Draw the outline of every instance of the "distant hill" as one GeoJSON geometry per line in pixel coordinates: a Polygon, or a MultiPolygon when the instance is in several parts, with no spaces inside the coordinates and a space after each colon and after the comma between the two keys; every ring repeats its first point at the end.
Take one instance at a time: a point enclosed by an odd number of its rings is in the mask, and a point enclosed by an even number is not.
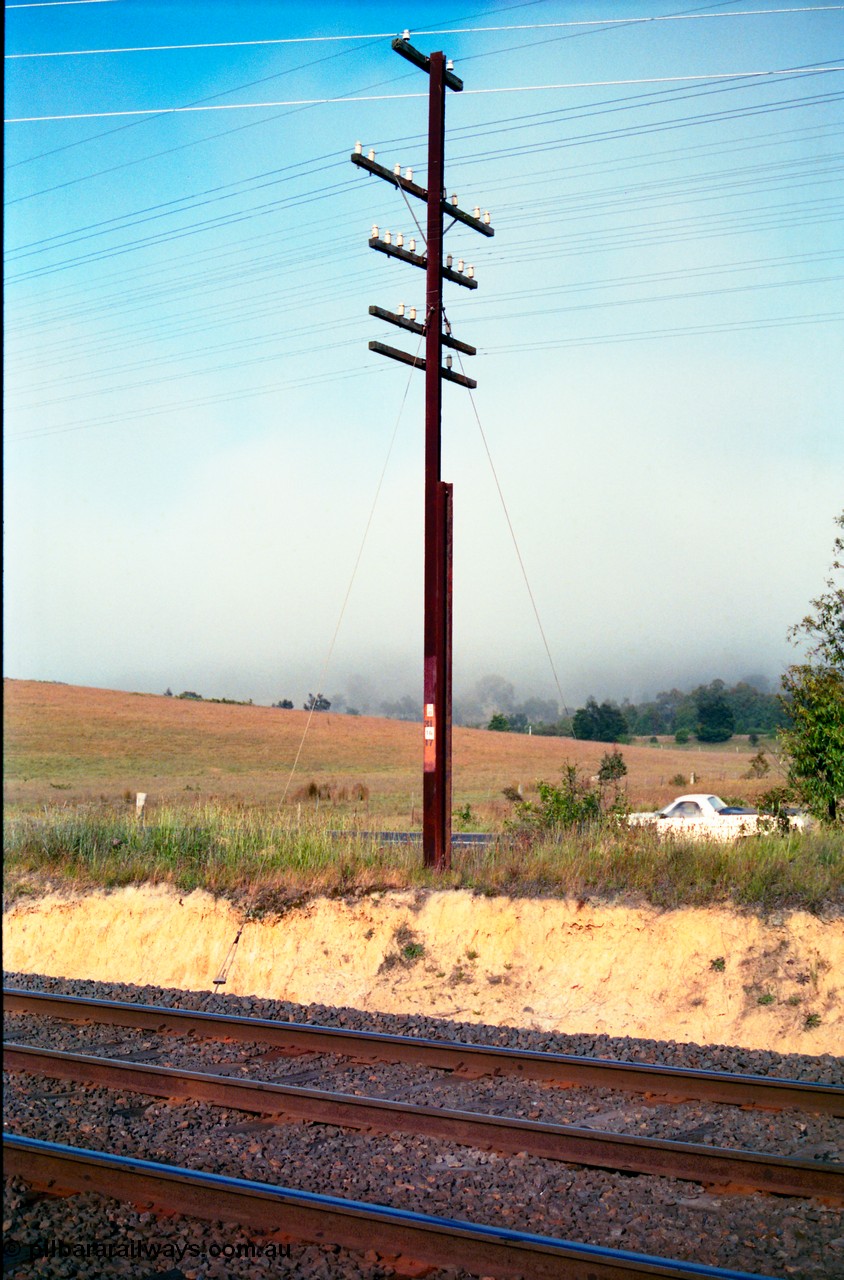
{"type": "MultiPolygon", "coordinates": [[[[147,791],[151,802],[194,803],[215,798],[250,804],[278,804],[287,787],[288,800],[308,791],[311,781],[332,783],[352,796],[355,783],[365,788],[372,809],[384,815],[418,816],[421,794],[421,728],[415,723],[325,712],[314,715],[303,743],[308,716],[305,711],[138,694],[38,681],[4,680],[4,794],[7,803],[29,806],[89,802],[124,804],[138,791],[147,791]],[[292,782],[289,775],[301,746],[299,762],[292,782]]],[[[528,795],[538,779],[556,781],[564,762],[575,763],[591,776],[607,748],[599,743],[454,727],[454,808],[471,804],[505,817],[510,804],[502,795],[504,788],[520,787],[528,795]]],[[[737,739],[720,748],[680,747],[671,741],[623,746],[628,790],[634,805],[658,806],[686,788],[693,770],[697,788],[747,799],[758,793],[761,783],[743,778],[756,747],[737,739]]]]}

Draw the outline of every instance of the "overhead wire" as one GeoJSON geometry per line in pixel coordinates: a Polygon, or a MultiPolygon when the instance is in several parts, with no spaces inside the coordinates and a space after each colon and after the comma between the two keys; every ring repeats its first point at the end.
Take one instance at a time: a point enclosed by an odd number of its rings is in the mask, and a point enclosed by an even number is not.
{"type": "MultiPolygon", "coordinates": [[[[490,347],[488,350],[489,354],[510,350],[516,350],[523,351],[551,349],[556,346],[564,345],[569,346],[594,345],[600,342],[643,341],[652,336],[688,336],[724,333],[743,331],[747,332],[753,329],[759,329],[781,327],[791,324],[824,324],[831,323],[834,318],[838,318],[837,313],[831,312],[819,312],[813,316],[808,314],[803,316],[771,318],[751,324],[747,322],[731,322],[725,325],[718,326],[712,325],[708,326],[706,325],[688,326],[684,329],[678,329],[674,328],[661,331],[654,330],[648,331],[644,331],[636,333],[632,332],[625,335],[608,335],[604,337],[594,336],[581,340],[568,342],[564,340],[557,342],[552,341],[538,342],[532,345],[528,344],[523,344],[512,347],[501,346],[495,347],[490,347]]],[[[504,500],[489,450],[488,446],[474,401],[474,397],[470,396],[480,432],[486,449],[489,462],[492,469],[495,480],[508,522],[510,524],[509,516],[504,500]]],[[[542,631],[542,626],[536,605],[519,551],[514,532],[511,525],[510,529],[517,555],[519,559],[522,571],[531,600],[541,631],[542,631]]],[[[543,639],[549,659],[551,662],[558,691],[562,702],[565,703],[553,663],[552,655],[543,631],[543,639]]],[[[371,372],[368,366],[365,370],[350,370],[337,375],[338,378],[361,376],[365,373],[371,372]]],[[[677,298],[685,296],[690,297],[703,297],[727,291],[714,290],[716,291],[703,291],[699,293],[691,293],[687,295],[678,294],[673,296],[677,298]]],[[[207,373],[209,370],[201,371],[177,375],[172,378],[163,379],[162,381],[171,381],[175,378],[194,376],[201,376],[203,372],[207,373]]],[[[338,621],[337,628],[331,643],[331,647],[329,653],[329,661],[338,634],[342,617],[342,610],[341,617],[338,621]]],[[[267,394],[267,390],[259,390],[244,392],[245,396],[254,395],[267,394]]],[[[243,362],[246,363],[259,363],[265,359],[273,359],[277,358],[274,354],[266,357],[261,357],[252,362],[243,362]]],[[[283,386],[298,385],[307,385],[307,382],[303,381],[297,384],[295,383],[287,383],[275,384],[276,391],[279,385],[283,386]]],[[[328,322],[336,331],[338,324],[336,317],[328,322]]],[[[86,424],[82,423],[77,425],[71,429],[78,430],[86,429],[86,424]]],[[[150,412],[152,415],[156,415],[160,412],[166,412],[166,410],[153,408],[150,412]]],[[[204,403],[218,403],[217,398],[209,398],[204,403]]],[[[836,101],[836,95],[825,95],[829,101],[836,101]]],[[[778,287],[775,285],[767,286],[763,285],[750,287],[753,288],[778,287]]],[[[314,385],[323,380],[311,379],[309,384],[314,385]]],[[[348,591],[343,604],[344,610],[348,599],[349,593],[348,591]]],[[[509,255],[507,261],[517,261],[518,259],[509,255]]],[[[301,751],[301,745],[300,750],[294,763],[294,771],[301,751]]],[[[45,435],[56,433],[45,430],[40,434],[45,435]]],[[[626,300],[620,305],[631,305],[631,302],[626,300]]],[[[237,365],[223,366],[229,368],[242,367],[237,365]]],[[[799,284],[801,281],[792,281],[785,283],[799,284]]],[[[818,281],[808,281],[804,283],[813,284],[818,283],[818,281]]],[[[827,278],[833,280],[840,278],[835,276],[831,276],[827,278]]],[[[135,386],[150,385],[138,382],[135,386]]],[[[285,796],[290,784],[290,779],[288,779],[288,786],[285,790],[285,796]]],[[[158,380],[154,379],[155,378],[149,380],[150,384],[158,380]]],[[[35,434],[34,431],[29,438],[34,438],[35,434]]],[[[610,287],[608,284],[603,286],[595,286],[598,287],[610,287]]],[[[715,199],[720,197],[713,195],[711,198],[715,199]]],[[[656,300],[663,301],[662,296],[656,300]]],[[[535,314],[545,314],[545,312],[538,312],[535,314]]],[[[192,197],[184,197],[185,201],[192,197]]],[[[62,237],[54,237],[50,239],[58,239],[62,237]]],[[[349,591],[351,591],[351,582],[349,585],[349,591]]],[[[324,674],[319,680],[324,680],[324,674]]],[[[252,340],[244,339],[247,343],[252,340]]],[[[118,390],[125,390],[128,388],[121,388],[118,390]]],[[[363,543],[360,550],[363,551],[363,543]]],[[[322,348],[311,348],[317,350],[322,348]]],[[[28,438],[23,436],[17,438],[28,438]]],[[[526,312],[522,314],[532,314],[526,312]]],[[[364,539],[367,537],[365,532],[364,539]]],[[[291,353],[295,355],[300,353],[291,353]]],[[[308,722],[310,725],[310,716],[308,722]]],[[[368,531],[369,525],[366,526],[368,531]]],[[[370,521],[372,514],[370,513],[370,521]]],[[[645,299],[646,302],[650,300],[645,299]]]]}
{"type": "MultiPolygon", "coordinates": [[[[720,143],[700,143],[690,147],[673,148],[656,156],[650,151],[633,154],[625,163],[613,162],[613,173],[628,172],[632,169],[657,165],[673,165],[696,154],[721,155],[771,148],[779,143],[792,140],[799,142],[842,133],[844,129],[829,124],[806,127],[762,135],[762,141],[733,143],[726,147],[720,143]]],[[[83,292],[95,293],[102,301],[102,279],[85,287],[75,284],[53,285],[52,290],[53,297],[72,289],[75,300],[83,292]]],[[[518,192],[523,193],[538,181],[547,187],[551,180],[546,167],[523,174],[519,176],[518,192]]],[[[566,167],[566,179],[568,183],[579,173],[587,173],[595,168],[603,174],[606,166],[604,161],[588,161],[566,167]]],[[[250,243],[257,245],[277,238],[275,232],[264,232],[259,235],[246,238],[240,237],[234,251],[239,253],[241,249],[250,243]]],[[[160,273],[166,270],[168,283],[181,289],[184,283],[184,277],[173,278],[170,268],[149,268],[144,269],[146,274],[156,270],[160,273]]],[[[194,257],[203,264],[203,279],[209,279],[212,273],[204,251],[194,251],[194,257]]],[[[262,256],[261,262],[273,269],[278,258],[274,256],[269,258],[262,256]]],[[[534,197],[528,206],[532,212],[538,209],[542,202],[534,197]]],[[[125,293],[118,295],[104,296],[106,302],[119,298],[126,299],[125,293]]],[[[511,201],[510,206],[524,210],[528,208],[526,203],[515,204],[511,201]]],[[[216,255],[213,274],[217,274],[217,267],[220,257],[219,249],[216,255]]],[[[39,304],[39,318],[44,315],[43,304],[39,304]]],[[[505,184],[508,193],[513,185],[508,179],[505,184]]],[[[192,254],[183,255],[182,260],[188,260],[192,254]]],[[[493,182],[490,189],[495,190],[497,185],[493,182]]],[[[319,225],[311,221],[311,227],[319,225]]],[[[554,196],[555,204],[560,197],[554,196]]],[[[138,277],[133,277],[134,286],[138,277]]],[[[133,287],[133,294],[139,291],[133,287]]]]}
{"type": "MultiPolygon", "coordinates": [[[[150,158],[159,158],[201,143],[215,140],[220,137],[278,119],[297,112],[284,112],[265,121],[253,122],[224,131],[209,138],[197,139],[168,148],[150,157],[140,157],[100,171],[63,182],[20,199],[30,198],[101,176],[141,163],[150,158]]],[[[279,78],[346,55],[349,51],[343,50],[311,62],[284,69],[269,76],[242,83],[204,98],[196,99],[194,105],[210,102],[217,98],[279,78]]],[[[88,138],[75,140],[60,147],[25,158],[6,166],[10,169],[45,158],[80,145],[100,140],[113,134],[137,127],[153,120],[154,116],[145,117],[111,129],[102,131],[88,138]]],[[[378,87],[382,83],[391,83],[403,77],[394,77],[390,80],[379,82],[370,87],[378,87]]]]}
{"type": "MultiPolygon", "coordinates": [[[[397,436],[409,392],[414,370],[411,366],[377,484],[348,584],[339,612],[333,635],[330,641],[318,682],[318,694],[322,692],[326,675],[330,664],[369,534],[397,436]]],[[[315,709],[315,700],[311,706],[309,715],[281,798],[282,804],[287,795],[298,765],[315,709]]],[[[417,359],[424,339],[420,337],[416,352],[417,359]]]]}
{"type": "MultiPolygon", "coordinates": [[[[421,91],[398,94],[360,94],[268,101],[187,106],[140,108],[109,111],[68,113],[36,116],[7,117],[3,123],[10,124],[56,122],[72,120],[174,115],[201,112],[253,110],[282,107],[296,107],[420,99],[427,99],[427,94],[421,91]]],[[[634,85],[708,82],[741,78],[763,80],[795,74],[795,68],[781,70],[758,70],[687,74],[672,76],[617,78],[587,81],[571,81],[540,84],[464,89],[464,96],[472,96],[614,87],[625,87],[634,85]]],[[[834,64],[800,73],[807,76],[844,71],[844,64],[834,64]]]]}
{"type": "Polygon", "coordinates": [[[5,7],[7,10],[12,9],[26,9],[44,7],[62,7],[70,5],[75,5],[99,3],[121,3],[125,0],[27,0],[27,2],[10,3],[6,3],[5,7]]]}
{"type": "MultiPolygon", "coordinates": [[[[233,308],[231,302],[219,302],[211,306],[203,305],[198,313],[195,304],[184,305],[181,316],[178,311],[165,323],[164,328],[177,326],[180,334],[206,331],[209,325],[196,323],[197,315],[210,316],[217,310],[221,314],[221,324],[229,324],[237,318],[238,306],[233,308]]],[[[347,281],[341,292],[331,279],[324,285],[315,282],[311,289],[299,292],[293,305],[294,310],[318,304],[321,296],[326,299],[347,296],[356,292],[356,277],[361,276],[359,271],[347,281]]],[[[284,287],[275,287],[263,296],[253,293],[239,305],[239,309],[254,319],[270,313],[262,310],[262,306],[271,306],[274,298],[285,298],[284,287]]],[[[523,245],[530,257],[535,256],[535,242],[532,238],[527,240],[510,241],[503,256],[497,255],[503,262],[519,261],[523,245]]],[[[779,214],[811,211],[818,206],[818,202],[808,203],[804,201],[796,204],[773,206],[779,214]]],[[[720,221],[707,220],[708,230],[720,232],[724,230],[728,217],[730,226],[735,230],[739,225],[736,214],[720,215],[720,221]]],[[[606,233],[596,233],[594,226],[589,235],[593,252],[605,249],[611,245],[606,233]]],[[[41,341],[38,348],[38,359],[48,358],[53,363],[56,357],[56,345],[41,341]]],[[[593,216],[601,207],[584,199],[573,217],[593,216]]],[[[566,246],[570,238],[562,235],[553,238],[543,237],[545,250],[566,246]]],[[[761,222],[757,216],[760,210],[756,207],[749,216],[754,218],[749,229],[771,225],[767,208],[761,222]]],[[[527,221],[520,229],[524,230],[541,224],[542,216],[538,215],[527,221]]],[[[98,351],[104,351],[104,333],[100,330],[94,339],[98,351]]],[[[637,243],[627,227],[623,234],[625,247],[637,243]]],[[[667,226],[674,232],[682,231],[682,221],[674,218],[667,226]]],[[[335,257],[342,257],[345,252],[345,242],[335,246],[335,257]]],[[[654,233],[659,228],[652,225],[648,228],[648,241],[652,242],[657,238],[654,233]]],[[[242,283],[242,278],[232,278],[223,288],[232,288],[242,283]]],[[[135,325],[121,325],[115,332],[132,333],[135,325]]],[[[71,348],[78,353],[85,339],[72,341],[71,348]]],[[[558,226],[563,216],[559,210],[553,212],[553,220],[558,226]]],[[[204,294],[208,293],[208,283],[200,281],[204,294]]],[[[180,283],[177,287],[180,300],[185,286],[180,283]]],[[[632,193],[626,211],[634,207],[632,193]]],[[[295,260],[284,269],[296,270],[295,260]]],[[[78,308],[72,312],[75,319],[79,318],[78,308]]],[[[608,207],[614,211],[612,201],[608,200],[608,207]]],[[[125,313],[125,303],[121,308],[121,318],[125,313]]],[[[273,274],[274,281],[278,273],[277,269],[273,274]]]]}
{"type": "MultiPolygon", "coordinates": [[[[667,328],[625,331],[619,334],[582,335],[575,338],[539,339],[521,343],[501,343],[488,346],[478,353],[489,358],[503,354],[558,349],[566,349],[678,338],[718,335],[739,332],[745,333],[778,328],[839,323],[844,319],[844,310],[807,313],[741,321],[725,321],[687,326],[673,325],[667,328]]],[[[329,374],[319,374],[305,378],[288,380],[220,395],[209,396],[131,411],[94,420],[83,420],[59,426],[43,426],[6,435],[9,443],[90,430],[98,427],[125,424],[142,419],[159,417],[167,413],[242,401],[295,388],[311,386],[320,387],[327,383],[362,377],[376,376],[384,372],[383,363],[372,361],[365,365],[329,374]]],[[[314,350],[333,349],[332,343],[314,350]]],[[[344,345],[360,345],[357,338],[344,345]]]]}
{"type": "MultiPolygon", "coordinates": [[[[194,318],[188,326],[177,315],[171,318],[170,325],[181,334],[206,331],[210,327],[206,324],[197,325],[194,318]]],[[[534,250],[532,242],[511,241],[506,252],[506,261],[515,262],[520,260],[519,250],[521,242],[525,244],[529,256],[533,256],[534,250]]],[[[248,310],[250,318],[260,318],[263,313],[256,297],[252,296],[242,304],[242,310],[248,310]]],[[[591,200],[581,197],[579,203],[578,216],[593,215],[600,207],[591,200]]],[[[53,366],[56,361],[56,344],[39,344],[39,358],[50,360],[53,366]]],[[[799,209],[803,211],[801,215],[805,217],[805,210],[813,207],[811,203],[802,202],[796,206],[792,201],[791,205],[774,207],[778,216],[782,213],[783,209],[787,212],[799,209]]],[[[590,232],[590,247],[592,252],[609,247],[611,243],[605,236],[595,239],[594,233],[590,232]]],[[[237,318],[230,304],[220,304],[220,308],[223,325],[237,318]]],[[[297,307],[317,300],[318,292],[301,296],[297,295],[297,307]]],[[[566,246],[566,237],[559,236],[550,240],[545,237],[544,244],[549,248],[553,246],[566,246]]],[[[763,225],[771,225],[770,211],[766,210],[763,224],[757,220],[750,223],[750,229],[763,225]]],[[[626,194],[627,198],[625,208],[627,213],[634,205],[634,189],[629,189],[626,194]]],[[[623,242],[628,249],[635,242],[630,235],[629,230],[624,233],[623,242]]],[[[103,342],[102,334],[98,334],[95,340],[99,351],[109,349],[103,342]]],[[[534,217],[528,221],[527,226],[540,224],[543,215],[534,213],[534,217]]],[[[564,216],[559,208],[555,207],[554,220],[557,225],[564,216]]],[[[723,230],[723,222],[714,224],[710,223],[710,232],[723,230]]],[[[730,215],[730,225],[734,229],[738,226],[737,215],[730,215]]],[[[676,230],[680,229],[680,220],[674,219],[669,226],[676,230]]],[[[79,354],[80,344],[74,341],[68,349],[72,354],[74,347],[79,354]]],[[[655,238],[653,227],[649,231],[649,238],[652,242],[655,238]]],[[[271,301],[273,295],[271,291],[267,296],[267,302],[271,301]]],[[[345,291],[347,294],[354,291],[353,287],[345,291]]],[[[337,292],[332,288],[328,297],[337,292]]],[[[743,215],[746,226],[748,215],[743,215]]],[[[203,308],[206,314],[210,314],[207,308],[203,308]]],[[[180,293],[184,285],[179,284],[180,293]]],[[[612,207],[611,199],[607,204],[612,207]]],[[[723,193],[717,197],[723,199],[723,193]]],[[[485,310],[482,302],[481,311],[485,310]]],[[[817,205],[821,202],[813,202],[817,205]]]]}
{"type": "MultiPolygon", "coordinates": [[[[549,124],[564,119],[568,121],[627,109],[634,103],[640,106],[648,106],[665,101],[676,102],[691,97],[706,96],[717,93],[753,88],[752,84],[741,82],[730,86],[679,91],[675,89],[659,90],[654,93],[627,95],[621,98],[610,99],[586,108],[566,108],[540,114],[532,113],[515,119],[506,117],[481,127],[471,126],[452,130],[452,139],[461,140],[483,136],[488,137],[498,133],[506,133],[509,137],[516,129],[535,128],[541,117],[552,117],[545,122],[549,124]]],[[[300,176],[319,166],[332,167],[345,162],[345,152],[332,152],[321,156],[291,164],[278,169],[268,170],[248,178],[239,180],[198,194],[205,195],[243,186],[247,183],[265,179],[292,180],[294,174],[290,171],[299,171],[300,176]],[[280,179],[278,175],[291,175],[280,179]]],[[[134,211],[135,216],[165,207],[161,205],[153,205],[134,211]]],[[[104,224],[95,222],[76,229],[81,232],[104,224]]],[[[194,197],[195,193],[190,197],[183,197],[165,204],[175,204],[194,197]]],[[[414,135],[414,140],[420,140],[423,135],[414,135]]],[[[458,162],[462,158],[459,152],[456,157],[458,162]]],[[[378,146],[390,144],[379,142],[378,146]]],[[[11,200],[10,205],[18,201],[11,200]]],[[[117,221],[109,218],[108,222],[117,221]]],[[[804,66],[801,71],[809,69],[804,66]]]]}
{"type": "MultiPolygon", "coordinates": [[[[460,156],[460,163],[472,165],[495,156],[499,158],[517,154],[521,157],[530,154],[541,154],[561,148],[585,145],[591,141],[673,130],[688,124],[700,125],[750,115],[768,114],[790,109],[802,109],[839,100],[844,95],[832,94],[793,99],[763,106],[752,105],[665,122],[626,126],[619,130],[600,131],[578,138],[543,142],[515,149],[506,147],[460,156]]],[[[214,228],[229,221],[239,222],[254,217],[263,216],[287,203],[292,207],[321,197],[317,194],[305,197],[291,197],[289,202],[271,202],[250,211],[233,214],[229,218],[213,219],[160,236],[146,237],[134,242],[78,257],[29,272],[22,272],[6,277],[9,283],[83,264],[172,238],[181,239],[187,234],[195,234],[202,230],[214,228]]],[[[350,178],[349,182],[322,189],[322,198],[346,187],[352,187],[355,183],[350,178]]]]}
{"type": "MultiPolygon", "coordinates": [[[[844,4],[832,4],[732,11],[721,13],[686,13],[640,17],[570,20],[557,22],[487,26],[409,29],[414,36],[480,34],[558,29],[630,26],[688,20],[710,20],[842,11],[844,4]]],[[[4,55],[7,60],[116,55],[139,53],[243,48],[389,39],[397,35],[394,31],[313,36],[277,37],[238,41],[215,41],[65,50],[18,52],[4,55]]],[[[462,57],[461,64],[472,59],[462,57]]],[[[11,8],[26,6],[6,5],[11,8]]]]}
{"type": "MultiPolygon", "coordinates": [[[[497,471],[495,466],[487,437],[483,427],[473,392],[470,386],[468,392],[471,406],[502,507],[520,568],[543,643],[563,710],[564,714],[568,715],[569,711],[556,668],[533,590],[530,581],[497,471]]],[[[465,370],[461,354],[458,349],[457,356],[461,371],[465,378],[465,370]]]]}
{"type": "MultiPolygon", "coordinates": [[[[124,412],[104,415],[97,419],[83,419],[55,426],[39,425],[30,429],[5,434],[8,443],[51,436],[69,434],[106,426],[123,425],[143,419],[179,414],[187,410],[240,402],[266,395],[276,395],[279,391],[315,386],[320,387],[328,383],[366,376],[381,370],[379,365],[374,369],[357,364],[352,368],[281,380],[256,387],[242,388],[224,393],[207,395],[145,407],[137,407],[124,412]]],[[[309,348],[305,355],[334,349],[334,344],[328,343],[321,346],[309,348]]],[[[341,345],[358,347],[357,338],[341,345]]]]}
{"type": "MultiPolygon", "coordinates": [[[[576,108],[565,108],[539,114],[533,113],[518,118],[506,117],[483,126],[469,126],[452,130],[452,140],[493,136],[497,133],[505,133],[510,137],[515,130],[534,127],[545,117],[551,117],[546,123],[555,123],[563,119],[569,121],[594,115],[628,109],[634,103],[641,106],[652,105],[657,101],[679,101],[691,97],[695,97],[755,87],[746,83],[740,83],[730,86],[719,86],[714,88],[679,91],[675,89],[662,90],[647,94],[637,94],[606,100],[602,103],[592,104],[588,109],[576,108]]],[[[295,170],[306,173],[320,165],[325,168],[327,162],[331,162],[328,167],[345,162],[345,152],[332,152],[324,155],[275,169],[210,190],[221,191],[264,178],[269,178],[295,170]]],[[[136,210],[135,214],[142,214],[161,207],[157,205],[136,210]]],[[[89,224],[76,230],[84,231],[102,224],[89,224]]],[[[420,141],[423,135],[413,135],[412,141],[420,141]]],[[[375,145],[390,145],[391,139],[375,145]]],[[[18,200],[11,200],[8,204],[15,204],[18,200]]],[[[461,158],[458,152],[457,161],[461,158]]]]}
{"type": "MultiPolygon", "coordinates": [[[[138,163],[142,163],[147,159],[159,158],[208,141],[214,141],[224,136],[256,127],[283,117],[292,113],[288,111],[264,120],[254,121],[225,130],[200,139],[194,139],[146,157],[140,157],[92,174],[82,175],[75,178],[17,199],[27,199],[85,181],[99,176],[103,176],[138,163]]],[[[85,139],[80,139],[49,151],[39,153],[35,156],[17,161],[6,167],[10,169],[82,144],[145,124],[155,117],[147,117],[101,132],[85,139]]],[[[519,8],[528,7],[541,0],[525,0],[524,3],[505,6],[486,12],[498,12],[519,8]]],[[[265,81],[251,81],[240,84],[225,92],[235,92],[239,89],[245,88],[265,81]]],[[[388,84],[407,77],[398,76],[384,81],[377,82],[365,88],[375,88],[382,84],[388,84]]],[[[211,95],[211,99],[201,99],[197,101],[213,100],[215,96],[225,96],[225,94],[211,95]]],[[[330,55],[328,59],[318,60],[324,61],[339,55],[330,55]]],[[[297,108],[295,110],[305,110],[310,108],[297,108]]],[[[295,69],[303,69],[301,65],[295,69]]],[[[277,78],[272,76],[266,79],[277,78]]],[[[302,64],[306,66],[313,64],[302,64]]]]}
{"type": "Polygon", "coordinates": [[[613,334],[582,335],[572,338],[540,339],[519,343],[502,343],[486,347],[484,354],[490,358],[500,355],[559,349],[578,349],[586,347],[616,345],[625,343],[707,336],[764,331],[771,329],[839,323],[844,319],[844,310],[802,313],[764,319],[724,321],[686,326],[673,325],[669,327],[625,332],[613,334]]]}
{"type": "MultiPolygon", "coordinates": [[[[145,157],[138,157],[96,172],[78,177],[20,198],[27,199],[98,177],[108,175],[116,171],[181,151],[185,149],[266,124],[308,108],[298,108],[266,119],[235,126],[198,139],[193,139],[145,157]]],[[[155,117],[146,117],[89,136],[5,165],[7,170],[36,161],[150,122],[155,117]]],[[[282,75],[306,69],[350,52],[355,53],[360,52],[360,47],[350,50],[343,50],[312,62],[300,64],[259,80],[243,82],[209,98],[195,100],[203,102],[277,78],[282,75]]],[[[526,7],[544,0],[522,0],[522,3],[500,6],[487,12],[493,13],[526,7]]],[[[363,89],[374,88],[408,78],[413,73],[406,73],[366,85],[363,89]]]]}
{"type": "MultiPolygon", "coordinates": [[[[674,92],[674,90],[673,90],[669,92],[674,92]]],[[[720,114],[722,114],[721,112],[720,114]]]]}

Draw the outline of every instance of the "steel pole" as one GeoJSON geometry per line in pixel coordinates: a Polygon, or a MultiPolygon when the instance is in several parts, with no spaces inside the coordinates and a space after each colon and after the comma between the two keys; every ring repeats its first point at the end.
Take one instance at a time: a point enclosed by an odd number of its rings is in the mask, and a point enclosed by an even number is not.
{"type": "Polygon", "coordinates": [[[427,219],[425,459],[424,650],[423,840],[424,865],[444,869],[450,865],[451,838],[450,807],[450,631],[448,578],[447,526],[441,484],[442,340],[442,266],[445,118],[445,59],[442,51],[430,54],[427,219]]]}

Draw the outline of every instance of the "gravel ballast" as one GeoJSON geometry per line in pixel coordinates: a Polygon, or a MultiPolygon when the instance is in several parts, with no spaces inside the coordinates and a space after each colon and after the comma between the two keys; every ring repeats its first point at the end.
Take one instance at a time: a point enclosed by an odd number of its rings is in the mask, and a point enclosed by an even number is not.
{"type": "MultiPolygon", "coordinates": [[[[779,1277],[832,1277],[844,1274],[844,1217],[842,1210],[811,1201],[759,1195],[714,1195],[693,1183],[587,1169],[522,1155],[505,1156],[426,1138],[395,1134],[365,1134],[316,1123],[281,1125],[202,1103],[167,1103],[138,1095],[12,1073],[7,1076],[6,1128],[16,1133],[408,1209],[779,1277]]],[[[6,1017],[6,1038],[43,1046],[263,1080],[609,1130],[825,1160],[842,1160],[844,1126],[830,1117],[790,1112],[770,1113],[699,1103],[665,1107],[635,1095],[602,1089],[563,1089],[504,1079],[467,1080],[429,1069],[354,1063],[327,1055],[277,1056],[260,1044],[226,1043],[14,1015],[6,1017]]],[[[96,998],[590,1056],[844,1084],[844,1059],[601,1036],[568,1035],[382,1014],[206,993],[7,974],[5,985],[96,998]]],[[[172,1248],[144,1271],[137,1259],[113,1257],[108,1274],[144,1277],[174,1268],[189,1280],[239,1275],[388,1276],[393,1270],[372,1257],[291,1244],[289,1257],[235,1257],[235,1244],[250,1238],[234,1228],[171,1217],[158,1222],[128,1206],[87,1195],[61,1201],[31,1201],[20,1183],[7,1184],[5,1235],[21,1249],[48,1240],[171,1241],[172,1248]]],[[[102,1276],[102,1259],[55,1257],[18,1264],[16,1277],[102,1276]]]]}

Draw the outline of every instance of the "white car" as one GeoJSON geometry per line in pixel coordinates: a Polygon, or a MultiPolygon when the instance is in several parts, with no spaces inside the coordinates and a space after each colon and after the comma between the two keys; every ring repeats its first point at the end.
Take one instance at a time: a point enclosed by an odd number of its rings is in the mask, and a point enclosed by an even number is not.
{"type": "MultiPolygon", "coordinates": [[[[663,809],[657,812],[631,814],[629,818],[629,825],[651,827],[659,834],[721,839],[731,839],[758,833],[760,815],[753,809],[727,805],[719,796],[701,793],[680,796],[663,809]]],[[[803,814],[789,815],[788,821],[792,829],[803,829],[809,821],[803,814]]]]}

